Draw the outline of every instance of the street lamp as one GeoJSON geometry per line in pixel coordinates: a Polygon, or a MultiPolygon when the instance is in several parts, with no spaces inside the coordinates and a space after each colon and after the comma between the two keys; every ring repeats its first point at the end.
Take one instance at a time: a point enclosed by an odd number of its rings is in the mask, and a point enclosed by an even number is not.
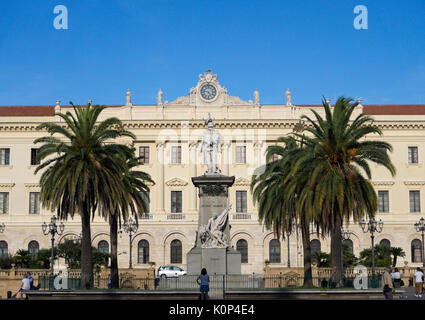
{"type": "Polygon", "coordinates": [[[364,233],[370,232],[371,236],[372,250],[372,275],[376,274],[375,273],[375,258],[374,237],[375,237],[374,233],[376,232],[381,233],[383,228],[383,222],[380,218],[379,222],[373,219],[371,219],[367,222],[363,219],[360,223],[361,228],[364,233]]]}
{"type": "Polygon", "coordinates": [[[51,234],[51,274],[53,277],[54,261],[54,245],[55,235],[62,235],[62,234],[64,230],[64,224],[61,222],[59,226],[59,231],[56,223],[57,219],[54,215],[51,217],[51,221],[48,225],[44,222],[42,225],[42,230],[45,236],[46,235],[51,234]]]}
{"type": "MultiPolygon", "coordinates": [[[[288,233],[287,238],[287,248],[288,258],[287,265],[289,269],[291,267],[290,256],[290,235],[292,234],[293,230],[290,230],[292,231],[288,233]]],[[[292,226],[294,230],[297,227],[296,220],[295,222],[294,220],[292,226]]]]}
{"type": "Polygon", "coordinates": [[[5,227],[6,227],[4,223],[1,223],[0,226],[0,233],[3,233],[5,229],[5,227]]]}
{"type": "Polygon", "coordinates": [[[123,229],[125,233],[129,233],[129,269],[132,269],[132,237],[133,233],[137,232],[138,228],[138,224],[136,220],[132,217],[130,217],[127,222],[124,222],[123,227],[123,229]]]}
{"type": "Polygon", "coordinates": [[[349,240],[352,233],[352,232],[348,230],[343,230],[345,229],[341,228],[341,261],[342,267],[341,269],[343,274],[343,278],[345,275],[343,261],[343,249],[344,251],[343,242],[345,240],[349,240]]]}
{"type": "Polygon", "coordinates": [[[421,232],[422,236],[422,244],[421,242],[422,250],[422,254],[423,266],[425,267],[424,247],[424,241],[425,223],[425,219],[422,217],[418,222],[414,224],[415,228],[417,232],[421,232]]]}

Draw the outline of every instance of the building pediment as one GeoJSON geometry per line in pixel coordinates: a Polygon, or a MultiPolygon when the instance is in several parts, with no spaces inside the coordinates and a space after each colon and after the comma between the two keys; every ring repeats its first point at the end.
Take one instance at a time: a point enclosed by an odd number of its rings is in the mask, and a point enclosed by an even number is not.
{"type": "Polygon", "coordinates": [[[180,187],[185,186],[189,183],[179,178],[174,178],[170,180],[165,183],[168,186],[173,187],[178,186],[180,187]]]}
{"type": "Polygon", "coordinates": [[[234,185],[237,186],[249,186],[251,182],[247,179],[242,177],[240,177],[236,179],[234,185]]]}
{"type": "Polygon", "coordinates": [[[199,80],[196,86],[190,89],[188,96],[180,97],[173,101],[167,104],[170,106],[175,105],[202,106],[218,106],[241,105],[252,105],[252,103],[243,101],[239,97],[233,96],[229,96],[226,88],[221,86],[217,79],[217,74],[213,74],[209,69],[203,74],[199,74],[199,80]]]}

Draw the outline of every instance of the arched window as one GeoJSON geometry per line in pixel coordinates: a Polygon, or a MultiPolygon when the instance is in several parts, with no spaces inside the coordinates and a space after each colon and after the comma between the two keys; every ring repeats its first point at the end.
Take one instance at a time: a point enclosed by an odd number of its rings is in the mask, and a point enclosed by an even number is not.
{"type": "Polygon", "coordinates": [[[416,263],[417,262],[422,262],[422,244],[420,240],[418,239],[414,239],[411,243],[411,252],[412,262],[416,263]]]}
{"type": "Polygon", "coordinates": [[[175,239],[175,240],[172,241],[170,245],[170,263],[181,264],[182,262],[182,244],[180,240],[175,239]]]}
{"type": "Polygon", "coordinates": [[[33,259],[36,258],[37,254],[39,250],[39,243],[37,241],[33,240],[34,241],[30,241],[28,245],[28,249],[29,253],[33,259]]]}
{"type": "Polygon", "coordinates": [[[390,248],[391,248],[391,242],[387,239],[382,239],[379,244],[382,245],[384,245],[390,248]]]}
{"type": "Polygon", "coordinates": [[[311,239],[310,246],[310,250],[312,257],[315,252],[320,252],[321,250],[321,244],[319,240],[317,239],[313,239],[312,241],[311,239]]]}
{"type": "Polygon", "coordinates": [[[281,250],[280,241],[277,239],[272,239],[269,243],[269,261],[272,263],[280,263],[281,261],[281,250]]]}
{"type": "Polygon", "coordinates": [[[241,254],[241,263],[248,263],[248,244],[246,240],[242,239],[241,239],[237,241],[236,246],[237,252],[238,250],[241,254]]]}
{"type": "Polygon", "coordinates": [[[345,245],[346,251],[348,248],[348,252],[352,254],[353,254],[353,241],[350,239],[344,239],[343,242],[344,247],[345,245]]]}
{"type": "Polygon", "coordinates": [[[141,264],[145,264],[149,263],[149,243],[147,240],[143,239],[138,242],[138,263],[141,264]]]}
{"type": "Polygon", "coordinates": [[[98,244],[98,251],[103,253],[108,254],[109,252],[109,243],[107,241],[103,240],[101,240],[98,244]]]}
{"type": "Polygon", "coordinates": [[[7,257],[8,255],[8,245],[6,241],[0,241],[0,257],[7,257]]]}

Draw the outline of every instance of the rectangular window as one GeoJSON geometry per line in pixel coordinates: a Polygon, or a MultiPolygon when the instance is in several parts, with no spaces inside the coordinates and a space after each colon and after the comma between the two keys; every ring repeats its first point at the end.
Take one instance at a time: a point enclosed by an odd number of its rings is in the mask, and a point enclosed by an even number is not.
{"type": "Polygon", "coordinates": [[[31,148],[31,165],[38,165],[41,163],[37,161],[37,158],[38,148],[31,148]]]}
{"type": "Polygon", "coordinates": [[[7,192],[0,192],[0,214],[6,214],[8,213],[9,201],[9,193],[7,192]]]}
{"type": "Polygon", "coordinates": [[[172,146],[172,164],[181,164],[181,146],[172,146]]]}
{"type": "Polygon", "coordinates": [[[379,213],[380,212],[389,212],[389,192],[387,191],[378,191],[379,213]]]}
{"type": "Polygon", "coordinates": [[[171,191],[171,212],[174,213],[181,213],[182,211],[182,192],[180,191],[171,191]]]}
{"type": "Polygon", "coordinates": [[[246,146],[236,146],[236,163],[241,164],[247,163],[246,162],[246,146]]]}
{"type": "Polygon", "coordinates": [[[139,162],[142,164],[149,164],[149,147],[145,146],[141,146],[143,147],[139,147],[139,162]]]}
{"type": "Polygon", "coordinates": [[[246,213],[247,211],[247,191],[236,191],[236,212],[241,213],[246,213]]]}
{"type": "Polygon", "coordinates": [[[0,148],[0,165],[9,165],[10,163],[10,149],[8,148],[0,148]]]}
{"type": "Polygon", "coordinates": [[[411,212],[420,212],[420,191],[416,190],[414,191],[409,191],[410,213],[411,212]]]}
{"type": "Polygon", "coordinates": [[[29,203],[29,213],[32,214],[39,214],[40,212],[40,193],[38,192],[30,192],[29,203]]]}
{"type": "Polygon", "coordinates": [[[410,164],[417,163],[418,163],[418,147],[408,147],[408,161],[410,164]]]}

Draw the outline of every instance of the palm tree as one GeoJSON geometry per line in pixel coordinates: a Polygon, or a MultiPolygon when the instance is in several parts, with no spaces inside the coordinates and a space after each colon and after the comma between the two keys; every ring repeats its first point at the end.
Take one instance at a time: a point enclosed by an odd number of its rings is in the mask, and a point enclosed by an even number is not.
{"type": "Polygon", "coordinates": [[[397,258],[400,257],[405,257],[406,254],[405,253],[403,249],[399,247],[391,247],[390,249],[390,253],[393,257],[392,267],[395,267],[397,263],[397,258]]]}
{"type": "Polygon", "coordinates": [[[283,142],[286,146],[281,146],[277,145],[268,147],[266,155],[267,166],[258,168],[257,171],[265,170],[264,172],[253,175],[251,183],[251,191],[253,195],[254,204],[258,203],[259,220],[263,222],[267,228],[272,229],[277,237],[288,235],[292,234],[293,222],[298,221],[302,236],[304,256],[304,286],[312,286],[311,254],[310,249],[310,226],[311,218],[305,214],[305,210],[301,207],[297,208],[297,194],[303,185],[300,179],[296,180],[290,173],[293,159],[302,147],[297,145],[296,140],[292,137],[281,137],[276,142],[283,142]],[[269,162],[273,155],[278,155],[281,159],[273,162],[269,162]],[[298,181],[298,184],[293,182],[298,181]]]}
{"type": "Polygon", "coordinates": [[[103,211],[108,210],[112,204],[114,199],[119,198],[123,185],[120,176],[122,171],[121,164],[111,155],[120,154],[124,156],[131,154],[131,149],[124,145],[112,143],[113,138],[126,137],[135,138],[133,134],[123,129],[121,121],[115,117],[107,119],[97,123],[99,115],[107,107],[103,106],[92,106],[89,102],[86,106],[76,107],[72,103],[74,114],[69,111],[65,114],[55,113],[64,121],[66,126],[55,123],[43,123],[38,126],[39,130],[46,129],[50,136],[35,139],[34,144],[43,143],[38,152],[37,161],[45,160],[36,168],[35,173],[43,170],[40,180],[41,192],[40,200],[44,207],[57,212],[59,219],[73,218],[75,213],[81,216],[82,226],[81,276],[83,287],[90,288],[93,284],[93,265],[91,241],[90,219],[94,217],[96,209],[103,211]],[[111,199],[109,204],[101,199],[106,197],[111,199]],[[61,137],[53,137],[57,134],[61,137]]]}
{"type": "Polygon", "coordinates": [[[306,205],[307,215],[313,215],[318,218],[318,223],[325,233],[330,233],[331,239],[331,255],[332,265],[336,271],[336,281],[342,285],[342,254],[341,227],[344,220],[348,223],[351,218],[357,223],[366,213],[370,218],[374,216],[377,210],[377,198],[376,193],[370,181],[371,177],[370,162],[374,162],[387,168],[391,174],[395,176],[395,168],[385,150],[393,151],[391,145],[383,141],[366,140],[366,136],[375,134],[382,135],[381,129],[373,123],[373,118],[360,113],[350,124],[350,119],[358,103],[351,103],[353,99],[341,97],[337,101],[332,112],[328,103],[323,98],[323,105],[326,116],[324,120],[316,111],[311,110],[315,116],[314,120],[307,116],[300,117],[310,125],[305,130],[311,135],[308,136],[293,133],[306,144],[302,155],[296,159],[292,170],[293,174],[297,173],[303,179],[308,176],[308,182],[299,197],[300,205],[306,205]]]}
{"type": "MultiPolygon", "coordinates": [[[[154,183],[149,174],[142,171],[132,170],[139,165],[139,159],[135,157],[133,149],[133,155],[130,157],[125,159],[120,156],[120,159],[122,167],[122,175],[121,175],[123,187],[121,190],[120,198],[116,199],[115,206],[111,208],[111,210],[104,212],[105,218],[109,220],[110,230],[111,254],[111,288],[119,288],[118,257],[117,249],[118,245],[118,225],[121,225],[121,220],[126,221],[130,214],[135,217],[137,222],[138,215],[148,213],[149,193],[149,188],[146,183],[154,183]]],[[[109,200],[106,196],[103,200],[108,202],[109,200]]]]}

